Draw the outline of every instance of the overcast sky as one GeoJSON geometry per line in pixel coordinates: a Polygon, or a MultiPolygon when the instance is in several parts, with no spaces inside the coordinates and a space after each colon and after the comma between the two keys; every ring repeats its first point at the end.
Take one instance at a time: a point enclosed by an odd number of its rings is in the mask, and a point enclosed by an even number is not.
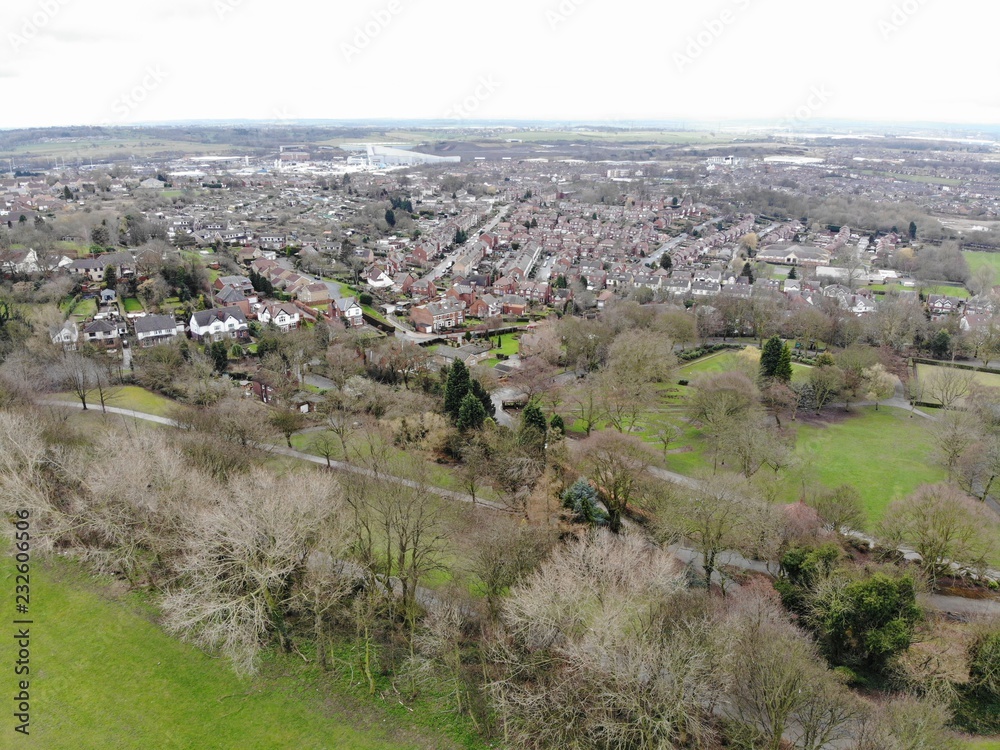
{"type": "Polygon", "coordinates": [[[790,122],[801,129],[817,118],[1000,124],[1000,57],[996,53],[997,0],[714,0],[694,2],[638,0],[369,0],[325,3],[283,0],[6,0],[0,24],[0,84],[4,89],[0,127],[133,123],[192,119],[423,118],[715,121],[755,119],[790,122]]]}

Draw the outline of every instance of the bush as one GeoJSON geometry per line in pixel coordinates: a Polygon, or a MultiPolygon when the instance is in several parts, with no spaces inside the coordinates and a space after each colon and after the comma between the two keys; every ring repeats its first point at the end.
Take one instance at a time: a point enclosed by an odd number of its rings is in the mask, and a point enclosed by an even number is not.
{"type": "Polygon", "coordinates": [[[574,513],[575,517],[581,522],[593,525],[600,525],[607,522],[607,515],[602,509],[598,507],[597,492],[587,479],[581,477],[562,494],[563,506],[574,513]]]}

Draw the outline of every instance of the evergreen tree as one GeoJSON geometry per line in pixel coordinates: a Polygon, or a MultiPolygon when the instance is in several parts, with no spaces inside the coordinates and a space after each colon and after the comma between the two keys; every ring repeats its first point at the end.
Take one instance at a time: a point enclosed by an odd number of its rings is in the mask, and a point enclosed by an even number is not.
{"type": "Polygon", "coordinates": [[[788,276],[786,277],[790,280],[794,280],[798,278],[797,271],[797,269],[793,266],[789,272],[788,276]]]}
{"type": "Polygon", "coordinates": [[[495,406],[490,395],[479,381],[473,379],[470,384],[471,386],[471,392],[481,403],[486,414],[491,417],[495,416],[496,410],[495,406]]]}
{"type": "Polygon", "coordinates": [[[530,430],[535,432],[544,437],[548,428],[547,421],[541,409],[534,401],[527,404],[521,415],[521,429],[523,434],[530,430]]]}
{"type": "Polygon", "coordinates": [[[109,265],[105,268],[104,275],[104,281],[107,289],[114,289],[117,283],[117,272],[114,266],[109,265]]]}
{"type": "Polygon", "coordinates": [[[760,361],[760,373],[761,377],[766,379],[776,377],[776,373],[780,364],[781,354],[783,347],[781,340],[776,334],[767,340],[763,346],[760,361]]]}
{"type": "Polygon", "coordinates": [[[786,343],[781,349],[777,367],[774,374],[775,379],[779,380],[785,383],[790,382],[792,374],[791,350],[786,343]]]}
{"type": "Polygon", "coordinates": [[[228,363],[228,347],[225,341],[216,341],[210,347],[208,353],[212,360],[214,368],[217,372],[222,373],[226,370],[228,363]]]}
{"type": "Polygon", "coordinates": [[[909,236],[911,240],[915,239],[917,234],[917,226],[915,222],[911,221],[909,225],[909,236]]]}
{"type": "Polygon", "coordinates": [[[672,260],[670,255],[665,252],[661,257],[659,262],[661,269],[667,270],[671,269],[672,265],[672,260]]]}
{"type": "Polygon", "coordinates": [[[559,414],[555,414],[550,421],[550,428],[555,432],[563,434],[565,433],[565,424],[563,418],[559,414]]]}
{"type": "Polygon", "coordinates": [[[461,403],[457,420],[457,426],[461,431],[479,429],[482,427],[487,415],[485,410],[480,400],[470,391],[464,397],[461,403]]]}
{"type": "Polygon", "coordinates": [[[468,369],[461,360],[456,360],[449,370],[445,388],[445,411],[454,421],[458,419],[463,399],[471,390],[471,381],[468,369]]]}
{"type": "Polygon", "coordinates": [[[396,223],[396,219],[394,211],[391,209],[387,209],[385,212],[385,220],[389,227],[393,227],[396,223]]]}

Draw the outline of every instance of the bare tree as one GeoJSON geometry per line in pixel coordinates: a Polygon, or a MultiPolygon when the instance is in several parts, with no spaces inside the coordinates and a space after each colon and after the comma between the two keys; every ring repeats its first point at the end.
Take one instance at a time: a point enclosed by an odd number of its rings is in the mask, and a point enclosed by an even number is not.
{"type": "Polygon", "coordinates": [[[587,475],[591,476],[597,485],[599,494],[608,512],[608,524],[611,532],[620,533],[623,519],[647,470],[651,455],[647,447],[637,438],[608,431],[604,431],[591,436],[581,448],[587,475]]]}
{"type": "Polygon", "coordinates": [[[959,571],[965,568],[981,574],[995,553],[1000,543],[1000,525],[989,509],[954,487],[946,484],[923,485],[908,498],[890,504],[881,526],[882,534],[887,541],[911,545],[921,557],[921,566],[934,582],[939,577],[953,572],[953,565],[959,571]]]}
{"type": "Polygon", "coordinates": [[[967,395],[975,382],[975,375],[974,371],[950,367],[936,367],[926,372],[925,392],[928,396],[936,400],[946,409],[951,409],[963,398],[967,395]]]}
{"type": "Polygon", "coordinates": [[[293,473],[280,478],[263,470],[232,478],[228,488],[217,487],[218,504],[195,514],[187,533],[190,542],[179,567],[180,583],[168,592],[162,604],[168,629],[209,648],[220,649],[241,671],[254,672],[260,648],[275,636],[283,650],[292,650],[292,639],[287,617],[295,581],[303,574],[306,563],[338,509],[339,490],[331,478],[318,473],[293,473]]]}
{"type": "Polygon", "coordinates": [[[648,747],[705,746],[712,734],[710,711],[718,696],[718,682],[711,677],[716,665],[704,646],[708,624],[685,595],[672,557],[636,537],[617,537],[605,533],[561,547],[514,591],[502,610],[503,631],[493,644],[493,655],[501,673],[488,687],[509,745],[527,748],[568,747],[648,747]]]}

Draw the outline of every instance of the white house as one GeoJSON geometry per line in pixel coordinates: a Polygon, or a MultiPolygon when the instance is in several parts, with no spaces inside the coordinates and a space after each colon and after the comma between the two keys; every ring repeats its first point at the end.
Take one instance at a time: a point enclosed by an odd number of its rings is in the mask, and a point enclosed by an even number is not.
{"type": "Polygon", "coordinates": [[[342,319],[348,327],[360,326],[364,323],[363,314],[363,310],[361,306],[354,297],[346,297],[334,301],[332,308],[335,317],[342,319]]]}
{"type": "Polygon", "coordinates": [[[294,305],[288,304],[273,304],[263,306],[258,315],[258,320],[263,324],[273,323],[277,328],[283,332],[287,332],[298,328],[300,323],[301,317],[299,311],[294,305]]]}
{"type": "Polygon", "coordinates": [[[173,316],[159,315],[149,315],[135,319],[134,324],[135,333],[139,346],[144,348],[171,341],[178,335],[177,324],[173,316]]]}
{"type": "Polygon", "coordinates": [[[63,349],[72,351],[77,349],[79,338],[79,330],[75,322],[71,320],[67,320],[61,328],[54,328],[50,330],[52,340],[53,344],[60,345],[63,349]]]}
{"type": "Polygon", "coordinates": [[[193,338],[199,341],[215,342],[226,339],[249,340],[249,329],[247,320],[242,310],[236,306],[226,308],[205,310],[194,313],[191,318],[189,327],[193,338]]]}

